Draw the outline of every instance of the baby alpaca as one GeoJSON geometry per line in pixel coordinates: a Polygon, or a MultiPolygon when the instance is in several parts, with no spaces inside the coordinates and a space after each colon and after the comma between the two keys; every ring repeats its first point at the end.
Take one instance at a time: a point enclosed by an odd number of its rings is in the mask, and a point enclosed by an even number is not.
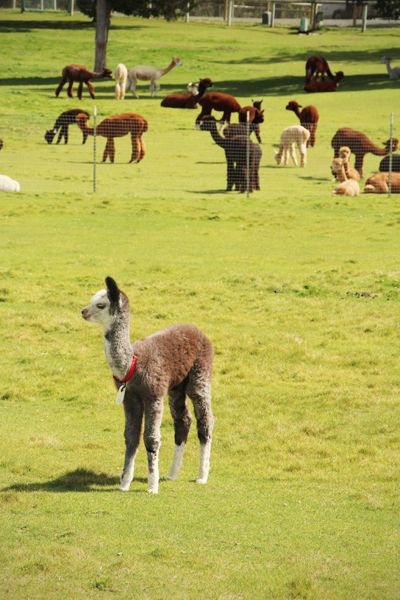
{"type": "Polygon", "coordinates": [[[188,324],[173,325],[131,344],[129,335],[130,325],[129,299],[110,276],[105,279],[108,290],[103,289],[93,296],[89,305],[82,310],[82,316],[85,320],[99,323],[103,329],[103,339],[106,358],[112,372],[118,392],[116,403],[123,403],[125,418],[125,440],[126,446],[125,461],[119,490],[128,491],[134,475],[134,461],[138,448],[144,415],[144,443],[147,451],[148,469],[148,493],[158,493],[159,474],[158,459],[160,444],[160,429],[163,412],[163,398],[167,394],[175,432],[175,445],[172,464],[168,479],[177,480],[192,419],[188,404],[187,397],[192,401],[197,422],[197,430],[200,443],[200,460],[197,483],[206,484],[208,477],[213,424],[213,416],[211,406],[211,381],[213,361],[213,346],[206,336],[197,328],[188,324]]]}
{"type": "Polygon", "coordinates": [[[116,68],[114,73],[115,83],[115,95],[116,99],[124,99],[125,95],[125,90],[128,74],[126,66],[122,64],[118,64],[116,68]]]}
{"type": "Polygon", "coordinates": [[[310,136],[310,132],[302,126],[292,126],[285,129],[282,133],[280,139],[280,148],[278,152],[275,151],[275,159],[278,165],[282,163],[284,154],[285,156],[284,163],[287,167],[289,160],[289,153],[292,158],[295,165],[298,166],[295,150],[295,143],[298,146],[301,157],[301,167],[305,167],[307,158],[307,142],[310,136]]]}
{"type": "Polygon", "coordinates": [[[0,175],[0,191],[10,191],[8,192],[20,191],[20,186],[19,182],[16,181],[5,175],[0,175]]]}
{"type": "MultiPolygon", "coordinates": [[[[360,176],[359,172],[355,169],[350,167],[349,162],[351,154],[350,147],[344,146],[339,148],[339,158],[344,168],[347,179],[353,179],[356,181],[360,181],[360,176]]],[[[337,177],[334,179],[338,179],[337,177]]]]}
{"type": "Polygon", "coordinates": [[[334,158],[330,168],[332,172],[340,182],[338,186],[332,191],[332,195],[358,196],[360,191],[358,182],[353,179],[347,179],[345,171],[344,166],[340,158],[334,158]]]}

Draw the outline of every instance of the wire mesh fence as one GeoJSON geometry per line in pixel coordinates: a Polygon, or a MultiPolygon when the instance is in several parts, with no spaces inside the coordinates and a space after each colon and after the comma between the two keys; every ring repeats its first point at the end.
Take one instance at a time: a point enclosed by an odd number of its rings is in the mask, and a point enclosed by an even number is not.
{"type": "MultiPolygon", "coordinates": [[[[239,153],[233,161],[231,155],[239,141],[227,143],[227,132],[215,124],[215,132],[207,128],[200,130],[195,128],[196,110],[181,111],[164,109],[162,114],[146,119],[146,115],[97,115],[95,129],[92,115],[81,113],[77,124],[75,115],[71,123],[62,123],[56,114],[51,117],[45,115],[0,117],[0,138],[4,141],[0,155],[0,173],[20,182],[21,193],[80,193],[129,194],[176,196],[183,193],[202,194],[224,192],[228,188],[243,192],[253,187],[255,195],[268,196],[281,196],[300,189],[302,182],[307,181],[307,195],[315,196],[330,193],[333,188],[331,168],[332,160],[341,146],[349,146],[351,151],[349,166],[360,170],[360,160],[362,164],[361,192],[367,178],[381,169],[390,170],[389,164],[382,166],[381,162],[390,160],[390,120],[384,129],[371,123],[352,125],[362,135],[352,141],[345,133],[348,124],[319,123],[315,136],[315,145],[306,148],[306,166],[301,168],[301,154],[296,139],[289,145],[288,166],[284,165],[286,155],[284,151],[281,166],[276,163],[275,153],[279,151],[281,134],[285,128],[300,125],[294,114],[288,113],[280,123],[267,118],[260,126],[261,145],[258,144],[254,133],[250,133],[251,142],[247,141],[246,124],[239,134],[242,138],[239,153]],[[237,171],[230,175],[228,170],[232,164],[237,171]],[[294,164],[292,156],[294,150],[299,167],[294,164]]],[[[400,171],[400,156],[392,154],[392,173],[400,171]]],[[[392,150],[396,151],[396,128],[394,128],[392,150]]]]}

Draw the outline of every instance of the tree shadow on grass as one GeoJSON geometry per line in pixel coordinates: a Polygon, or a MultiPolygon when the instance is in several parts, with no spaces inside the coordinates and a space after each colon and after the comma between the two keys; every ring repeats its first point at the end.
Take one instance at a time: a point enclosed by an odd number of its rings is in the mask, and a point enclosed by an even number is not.
{"type": "MultiPolygon", "coordinates": [[[[81,468],[66,473],[55,479],[45,482],[25,484],[15,484],[2,489],[2,492],[12,491],[27,492],[47,491],[52,492],[83,492],[106,491],[113,491],[120,483],[119,477],[113,477],[103,473],[97,473],[91,470],[81,468]],[[108,487],[113,486],[113,490],[99,490],[98,487],[108,487]]],[[[135,478],[136,481],[146,483],[148,479],[140,478],[135,478]]]]}

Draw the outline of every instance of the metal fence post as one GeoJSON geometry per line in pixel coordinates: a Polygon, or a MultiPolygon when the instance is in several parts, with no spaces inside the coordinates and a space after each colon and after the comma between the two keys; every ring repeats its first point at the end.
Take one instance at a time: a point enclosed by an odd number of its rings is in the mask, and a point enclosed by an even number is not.
{"type": "Polygon", "coordinates": [[[94,148],[93,169],[93,192],[96,192],[96,124],[97,110],[97,106],[95,106],[94,109],[94,144],[93,148],[94,148]]]}
{"type": "Polygon", "coordinates": [[[391,113],[390,135],[390,152],[389,157],[390,155],[389,162],[389,175],[388,182],[389,194],[389,198],[391,195],[391,189],[392,169],[392,158],[393,150],[392,152],[393,136],[393,127],[394,113],[391,113]]]}
{"type": "Polygon", "coordinates": [[[247,111],[246,116],[246,134],[247,139],[246,142],[246,149],[247,171],[247,197],[249,197],[250,179],[250,120],[249,122],[250,113],[251,112],[247,111]]]}

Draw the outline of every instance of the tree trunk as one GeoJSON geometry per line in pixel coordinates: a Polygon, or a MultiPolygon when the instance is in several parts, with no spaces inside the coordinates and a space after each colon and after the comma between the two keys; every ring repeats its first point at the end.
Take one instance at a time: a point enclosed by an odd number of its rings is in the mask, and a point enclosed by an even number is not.
{"type": "Polygon", "coordinates": [[[96,25],[95,48],[95,62],[94,71],[101,72],[106,66],[106,51],[110,24],[111,4],[108,0],[97,0],[96,5],[96,25]]]}

